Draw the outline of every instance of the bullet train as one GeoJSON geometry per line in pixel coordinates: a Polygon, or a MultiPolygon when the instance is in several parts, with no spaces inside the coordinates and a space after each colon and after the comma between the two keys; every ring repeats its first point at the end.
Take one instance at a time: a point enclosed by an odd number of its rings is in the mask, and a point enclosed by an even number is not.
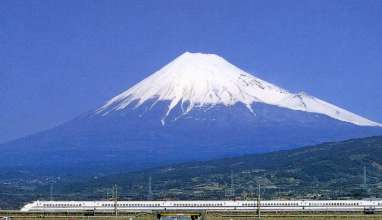
{"type": "Polygon", "coordinates": [[[116,208],[120,212],[164,211],[202,211],[206,210],[215,211],[254,211],[258,210],[268,212],[308,211],[325,212],[336,212],[347,211],[345,212],[358,211],[369,212],[382,211],[382,199],[380,200],[284,200],[274,200],[260,201],[259,205],[254,201],[120,201],[116,202],[112,201],[35,201],[24,206],[20,211],[27,212],[83,212],[87,211],[98,212],[114,212],[116,208]]]}

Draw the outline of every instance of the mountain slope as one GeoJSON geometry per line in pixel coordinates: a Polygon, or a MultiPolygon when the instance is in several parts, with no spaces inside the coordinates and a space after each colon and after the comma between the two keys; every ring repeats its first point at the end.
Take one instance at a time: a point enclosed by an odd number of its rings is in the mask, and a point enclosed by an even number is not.
{"type": "Polygon", "coordinates": [[[382,197],[382,136],[360,139],[354,139],[341,142],[323,144],[284,151],[230,158],[201,162],[191,162],[166,166],[134,172],[109,175],[92,175],[86,172],[79,175],[61,175],[57,173],[53,176],[36,175],[26,172],[0,170],[0,208],[20,208],[24,202],[49,199],[50,185],[54,183],[53,199],[62,200],[104,200],[114,184],[118,185],[120,199],[148,199],[148,184],[150,175],[152,179],[153,199],[212,199],[253,198],[259,183],[262,187],[262,198],[281,198],[285,199],[300,198],[317,198],[324,199],[349,198],[382,197]],[[363,186],[363,170],[365,166],[367,173],[367,187],[363,186]],[[232,179],[234,184],[234,193],[232,193],[231,183],[232,179]]]}
{"type": "Polygon", "coordinates": [[[115,97],[99,108],[84,114],[55,128],[1,145],[0,168],[26,168],[40,172],[63,173],[79,172],[106,173],[152,167],[177,162],[214,159],[218,158],[285,149],[316,143],[382,134],[382,128],[379,124],[316,98],[302,93],[294,94],[255,77],[232,65],[222,58],[215,55],[185,53],[155,73],[125,92],[115,97]]]}
{"type": "Polygon", "coordinates": [[[268,198],[284,197],[295,198],[319,197],[326,198],[360,198],[368,196],[382,197],[382,136],[359,139],[354,139],[341,142],[328,143],[291,150],[208,161],[187,163],[162,167],[144,171],[113,175],[85,180],[71,180],[58,183],[58,193],[79,193],[99,195],[106,191],[114,184],[119,184],[121,194],[128,198],[147,198],[148,180],[152,176],[152,186],[155,198],[198,199],[215,199],[232,198],[231,186],[232,176],[234,181],[235,195],[242,198],[256,191],[257,185],[261,184],[263,188],[263,195],[268,198]],[[363,170],[365,166],[367,173],[367,190],[363,185],[363,170]],[[72,186],[77,186],[74,190],[72,186]]]}

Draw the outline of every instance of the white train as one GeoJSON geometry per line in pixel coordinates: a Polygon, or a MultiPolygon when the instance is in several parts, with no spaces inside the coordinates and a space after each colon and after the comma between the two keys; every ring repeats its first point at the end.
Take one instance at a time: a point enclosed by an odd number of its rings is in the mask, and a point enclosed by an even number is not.
{"type": "Polygon", "coordinates": [[[203,210],[220,211],[255,211],[260,208],[261,211],[269,212],[286,211],[313,211],[322,212],[331,211],[335,212],[348,211],[365,211],[367,212],[382,211],[382,200],[284,200],[268,200],[262,201],[258,205],[256,201],[119,201],[116,203],[112,201],[35,201],[24,206],[20,211],[29,212],[83,212],[87,211],[98,212],[113,212],[116,207],[119,212],[163,211],[199,211],[203,210]]]}

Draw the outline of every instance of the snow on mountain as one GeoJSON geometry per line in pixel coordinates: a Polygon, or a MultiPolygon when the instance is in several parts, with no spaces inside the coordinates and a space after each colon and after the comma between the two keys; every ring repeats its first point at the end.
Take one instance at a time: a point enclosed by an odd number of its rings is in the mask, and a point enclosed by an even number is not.
{"type": "Polygon", "coordinates": [[[134,102],[136,108],[149,100],[156,100],[153,105],[159,101],[170,101],[167,112],[162,119],[163,124],[166,117],[174,107],[180,104],[185,115],[194,108],[205,106],[213,106],[218,104],[222,104],[228,106],[238,103],[242,103],[247,107],[249,111],[253,112],[256,107],[256,103],[263,103],[289,109],[315,113],[323,114],[335,119],[361,126],[382,126],[381,124],[372,121],[341,108],[312,96],[302,93],[292,93],[275,85],[260,79],[250,74],[231,64],[221,57],[213,54],[192,53],[186,52],[159,70],[126,91],[108,101],[107,103],[96,111],[97,114],[106,115],[113,111],[118,111],[124,109],[134,102]]]}

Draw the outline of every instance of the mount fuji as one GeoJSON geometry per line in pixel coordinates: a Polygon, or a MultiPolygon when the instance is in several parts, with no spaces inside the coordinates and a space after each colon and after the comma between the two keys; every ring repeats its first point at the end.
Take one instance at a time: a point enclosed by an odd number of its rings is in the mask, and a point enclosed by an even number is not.
{"type": "Polygon", "coordinates": [[[231,64],[223,58],[213,54],[192,53],[186,52],[145,79],[124,92],[114,97],[95,110],[84,114],[55,128],[45,131],[1,145],[0,167],[20,167],[39,168],[40,172],[61,169],[76,171],[84,169],[89,171],[104,172],[119,170],[131,170],[156,166],[175,162],[210,159],[291,148],[309,144],[382,134],[382,125],[303,92],[293,93],[258,78],[231,64]]]}

